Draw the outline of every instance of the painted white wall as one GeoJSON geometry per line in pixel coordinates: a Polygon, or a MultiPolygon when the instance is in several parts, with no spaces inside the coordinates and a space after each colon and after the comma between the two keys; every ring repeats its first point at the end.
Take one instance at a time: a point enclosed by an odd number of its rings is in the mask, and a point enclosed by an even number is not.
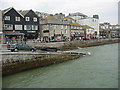
{"type": "Polygon", "coordinates": [[[99,19],[94,18],[90,17],[85,18],[87,19],[82,19],[78,20],[78,23],[82,25],[87,25],[95,29],[93,30],[96,31],[97,31],[98,36],[99,34],[99,19]]]}
{"type": "MultiPolygon", "coordinates": [[[[94,17],[89,17],[75,16],[69,16],[72,18],[76,20],[76,22],[80,24],[81,25],[87,25],[93,28],[94,28],[94,32],[97,31],[98,37],[99,35],[99,19],[93,18],[94,17]]],[[[92,34],[93,32],[93,31],[91,32],[92,34]]]]}

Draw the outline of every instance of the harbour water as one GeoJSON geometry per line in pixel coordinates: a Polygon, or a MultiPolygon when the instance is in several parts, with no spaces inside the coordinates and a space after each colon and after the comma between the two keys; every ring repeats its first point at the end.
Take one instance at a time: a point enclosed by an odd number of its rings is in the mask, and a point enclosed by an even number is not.
{"type": "Polygon", "coordinates": [[[18,73],[9,76],[3,77],[2,81],[3,87],[4,88],[118,88],[118,44],[110,44],[108,45],[98,46],[94,47],[80,48],[76,50],[74,50],[72,51],[79,52],[89,52],[91,53],[90,57],[89,55],[73,60],[57,64],[52,65],[45,67],[34,69],[18,73]]]}

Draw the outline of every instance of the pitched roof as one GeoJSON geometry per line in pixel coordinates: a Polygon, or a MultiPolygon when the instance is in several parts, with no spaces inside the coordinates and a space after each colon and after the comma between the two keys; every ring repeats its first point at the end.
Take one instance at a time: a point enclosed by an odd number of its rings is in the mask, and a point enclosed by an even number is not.
{"type": "Polygon", "coordinates": [[[93,28],[87,25],[81,25],[77,23],[68,23],[72,26],[78,26],[83,28],[84,29],[91,29],[93,28]]]}
{"type": "Polygon", "coordinates": [[[72,26],[78,26],[83,27],[83,26],[77,23],[68,23],[72,26]]]}
{"type": "Polygon", "coordinates": [[[93,28],[87,25],[83,25],[83,28],[86,29],[91,29],[93,28]]]}
{"type": "Polygon", "coordinates": [[[67,19],[76,20],[74,19],[69,17],[65,17],[62,19],[67,19]]]}
{"type": "Polygon", "coordinates": [[[53,20],[58,20],[53,16],[46,16],[48,17],[44,18],[44,20],[48,21],[53,20]]]}
{"type": "Polygon", "coordinates": [[[14,7],[11,7],[3,10],[3,14],[7,13],[7,12],[13,8],[14,7]]]}
{"type": "Polygon", "coordinates": [[[64,25],[69,25],[67,23],[60,21],[53,16],[49,16],[45,18],[40,21],[40,24],[51,24],[64,25]]]}
{"type": "Polygon", "coordinates": [[[5,9],[2,11],[3,13],[4,14],[11,10],[12,9],[14,9],[17,13],[23,17],[24,17],[24,16],[12,7],[5,9]]]}
{"type": "Polygon", "coordinates": [[[55,20],[51,20],[49,21],[41,21],[40,24],[48,24],[61,25],[69,25],[69,24],[59,21],[55,20]]]}

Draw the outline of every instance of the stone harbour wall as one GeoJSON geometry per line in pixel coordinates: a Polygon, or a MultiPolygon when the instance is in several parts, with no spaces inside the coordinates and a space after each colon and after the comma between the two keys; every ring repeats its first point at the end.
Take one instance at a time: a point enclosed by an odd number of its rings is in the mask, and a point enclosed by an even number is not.
{"type": "MultiPolygon", "coordinates": [[[[4,76],[12,74],[23,71],[39,67],[47,66],[48,65],[62,62],[78,58],[83,55],[81,54],[60,54],[58,55],[37,55],[25,56],[23,55],[19,56],[15,55],[15,57],[13,60],[14,55],[12,56],[9,55],[7,56],[7,59],[3,60],[2,61],[2,75],[4,76]],[[12,58],[8,58],[9,57],[10,57],[12,58]],[[20,58],[17,58],[18,57],[20,58]]],[[[5,57],[4,55],[3,57],[5,57]]]]}

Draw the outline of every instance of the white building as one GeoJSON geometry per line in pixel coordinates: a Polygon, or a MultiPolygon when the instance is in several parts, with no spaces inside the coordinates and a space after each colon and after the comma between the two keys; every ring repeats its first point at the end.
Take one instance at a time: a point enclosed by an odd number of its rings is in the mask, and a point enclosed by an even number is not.
{"type": "Polygon", "coordinates": [[[81,25],[87,25],[93,28],[94,30],[95,31],[90,33],[97,33],[97,36],[99,36],[99,16],[97,15],[93,15],[93,17],[88,17],[88,16],[78,12],[76,13],[70,13],[69,16],[70,17],[76,20],[76,22],[80,24],[81,25]]]}

